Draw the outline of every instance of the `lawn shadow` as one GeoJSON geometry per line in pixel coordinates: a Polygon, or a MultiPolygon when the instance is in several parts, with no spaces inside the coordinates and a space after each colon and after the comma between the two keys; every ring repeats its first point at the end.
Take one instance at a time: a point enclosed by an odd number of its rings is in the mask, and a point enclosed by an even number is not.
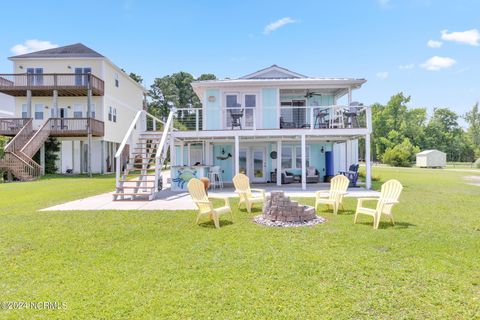
{"type": "MultiPolygon", "coordinates": [[[[201,222],[197,225],[204,228],[215,229],[215,225],[213,220],[210,220],[208,221],[201,222]]],[[[234,224],[235,223],[230,220],[221,220],[223,219],[219,220],[220,228],[234,224]]]]}
{"type": "MultiPolygon", "coordinates": [[[[388,229],[392,228],[401,229],[406,229],[410,227],[417,227],[415,226],[417,225],[406,222],[395,222],[395,225],[393,225],[388,221],[380,221],[380,223],[378,229],[388,229]]],[[[357,222],[356,224],[369,226],[372,227],[373,227],[373,221],[369,222],[357,222]]]]}

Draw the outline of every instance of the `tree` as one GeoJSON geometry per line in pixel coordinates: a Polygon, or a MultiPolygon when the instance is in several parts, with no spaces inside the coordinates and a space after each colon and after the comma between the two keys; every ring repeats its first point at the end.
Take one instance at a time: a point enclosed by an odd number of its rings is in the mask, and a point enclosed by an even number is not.
{"type": "Polygon", "coordinates": [[[45,173],[47,174],[51,174],[56,173],[58,169],[56,165],[56,161],[59,160],[60,142],[54,137],[49,137],[45,142],[45,173]]]}
{"type": "Polygon", "coordinates": [[[472,108],[472,110],[466,113],[464,116],[465,121],[467,122],[469,126],[467,132],[470,139],[475,149],[476,156],[480,158],[480,120],[479,103],[477,102],[472,108]]]}
{"type": "Polygon", "coordinates": [[[413,162],[415,158],[416,153],[420,152],[420,149],[416,146],[412,145],[408,138],[405,138],[401,144],[398,144],[393,147],[386,150],[383,156],[383,162],[390,165],[400,167],[410,167],[413,162]]]}
{"type": "Polygon", "coordinates": [[[129,72],[129,77],[131,78],[138,83],[141,84],[143,83],[143,78],[141,76],[131,72],[130,74],[129,72]]]}

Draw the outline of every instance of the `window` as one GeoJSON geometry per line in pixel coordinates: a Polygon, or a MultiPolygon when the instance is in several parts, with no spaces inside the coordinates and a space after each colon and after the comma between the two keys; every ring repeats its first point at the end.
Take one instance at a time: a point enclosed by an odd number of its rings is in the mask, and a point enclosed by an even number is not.
{"type": "Polygon", "coordinates": [[[91,118],[95,118],[96,114],[95,109],[96,108],[95,104],[91,104],[91,118]]]}
{"type": "Polygon", "coordinates": [[[232,112],[234,113],[240,111],[241,107],[239,100],[238,94],[226,94],[225,98],[226,106],[226,128],[231,127],[232,123],[232,112]]]}
{"type": "Polygon", "coordinates": [[[80,104],[74,104],[74,110],[73,114],[74,118],[82,118],[83,112],[82,113],[83,106],[80,104]]]}
{"type": "MultiPolygon", "coordinates": [[[[302,168],[301,155],[301,146],[283,146],[282,149],[282,168],[295,168],[300,169],[302,168]]],[[[310,150],[308,144],[306,147],[306,167],[310,166],[310,150]]]]}
{"type": "Polygon", "coordinates": [[[282,159],[281,164],[282,162],[282,168],[291,168],[293,167],[292,162],[293,158],[292,153],[292,147],[282,147],[282,159]]]}
{"type": "Polygon", "coordinates": [[[43,85],[43,68],[27,68],[27,81],[28,85],[34,86],[38,86],[43,85]]]}
{"type": "Polygon", "coordinates": [[[27,104],[22,104],[22,118],[28,118],[28,111],[27,104]]]}
{"type": "Polygon", "coordinates": [[[51,110],[51,118],[57,118],[58,116],[57,112],[58,114],[58,112],[56,108],[54,107],[52,107],[51,110]]]}
{"type": "Polygon", "coordinates": [[[112,121],[113,113],[113,109],[110,105],[108,115],[108,120],[111,121],[112,121]]]}
{"type": "Polygon", "coordinates": [[[116,124],[117,120],[117,110],[115,107],[113,110],[113,122],[115,122],[116,124]]]}
{"type": "Polygon", "coordinates": [[[115,86],[118,87],[119,87],[119,77],[118,73],[114,73],[115,86]]]}
{"type": "Polygon", "coordinates": [[[256,95],[254,94],[245,94],[244,98],[245,102],[245,127],[253,127],[255,119],[254,115],[255,111],[256,103],[256,95]]]}
{"type": "MultiPolygon", "coordinates": [[[[301,146],[298,146],[294,149],[296,149],[296,168],[302,168],[301,151],[301,146]]],[[[309,165],[310,157],[309,146],[306,146],[306,167],[307,167],[311,166],[309,165]]]]}
{"type": "Polygon", "coordinates": [[[75,85],[80,86],[86,86],[88,83],[88,78],[89,80],[88,74],[92,72],[92,69],[89,67],[81,68],[83,67],[79,67],[74,69],[75,73],[75,85]]]}
{"type": "Polygon", "coordinates": [[[44,111],[44,105],[42,104],[35,104],[35,120],[43,120],[44,118],[44,114],[43,109],[44,111]]]}

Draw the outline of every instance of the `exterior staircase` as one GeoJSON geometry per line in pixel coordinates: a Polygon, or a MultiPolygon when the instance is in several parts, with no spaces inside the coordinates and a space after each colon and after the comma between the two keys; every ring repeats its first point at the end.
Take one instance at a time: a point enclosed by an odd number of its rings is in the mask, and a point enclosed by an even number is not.
{"type": "Polygon", "coordinates": [[[113,201],[128,200],[154,200],[162,189],[163,185],[163,179],[161,170],[166,158],[169,145],[166,140],[170,137],[170,131],[172,127],[173,117],[173,112],[168,117],[168,121],[164,122],[144,111],[139,111],[133,120],[119,148],[115,157],[116,161],[116,189],[113,195],[113,201]],[[147,120],[153,120],[151,130],[147,130],[147,120]]]}
{"type": "Polygon", "coordinates": [[[48,138],[49,134],[48,130],[48,126],[44,126],[37,131],[33,130],[32,123],[32,119],[29,119],[20,130],[17,135],[15,135],[5,147],[5,151],[4,158],[0,160],[0,169],[11,173],[16,178],[21,181],[29,181],[37,179],[43,172],[43,168],[38,164],[32,158],[48,138]]]}
{"type": "MultiPolygon", "coordinates": [[[[152,200],[155,193],[155,158],[161,139],[162,133],[150,132],[143,132],[139,137],[135,147],[128,153],[128,160],[125,165],[121,178],[114,194],[114,200],[152,200]]],[[[160,190],[162,186],[161,179],[158,184],[160,190]]]]}

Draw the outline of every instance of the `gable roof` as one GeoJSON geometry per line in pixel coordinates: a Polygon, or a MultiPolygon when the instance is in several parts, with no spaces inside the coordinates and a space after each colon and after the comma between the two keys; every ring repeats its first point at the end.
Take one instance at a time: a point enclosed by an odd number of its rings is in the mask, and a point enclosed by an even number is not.
{"type": "Polygon", "coordinates": [[[443,152],[435,149],[431,149],[433,150],[425,150],[416,154],[417,156],[419,155],[423,156],[421,155],[426,155],[434,153],[438,153],[447,154],[443,152]]]}
{"type": "Polygon", "coordinates": [[[294,79],[307,78],[306,76],[292,71],[274,64],[271,66],[241,77],[238,79],[294,79]]]}
{"type": "Polygon", "coordinates": [[[36,58],[101,58],[105,57],[92,49],[86,46],[81,43],[78,43],[70,45],[39,51],[10,57],[10,59],[36,58]]]}

